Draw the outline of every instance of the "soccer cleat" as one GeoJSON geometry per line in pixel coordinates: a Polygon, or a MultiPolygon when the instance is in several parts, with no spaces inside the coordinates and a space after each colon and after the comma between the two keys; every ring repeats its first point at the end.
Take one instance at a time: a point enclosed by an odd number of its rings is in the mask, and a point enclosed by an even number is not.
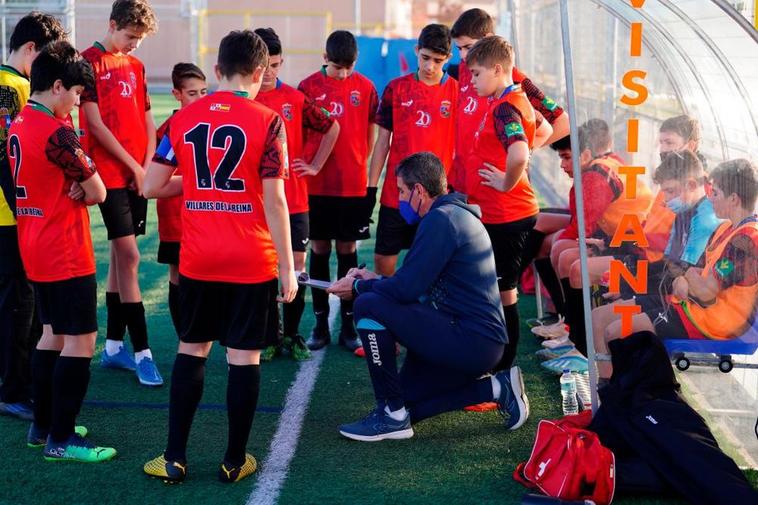
{"type": "Polygon", "coordinates": [[[362,348],[361,342],[358,336],[354,331],[346,330],[342,330],[339,337],[338,344],[344,347],[351,352],[355,352],[358,348],[362,348]]]}
{"type": "Polygon", "coordinates": [[[220,466],[218,474],[218,477],[221,482],[228,483],[235,483],[253,474],[257,469],[257,462],[253,455],[247,453],[245,456],[245,462],[240,466],[233,465],[225,461],[220,466]]]}
{"type": "Polygon", "coordinates": [[[331,343],[331,336],[329,331],[328,324],[320,324],[317,322],[311,333],[310,337],[306,344],[308,348],[313,351],[321,349],[331,343]]]}
{"type": "Polygon", "coordinates": [[[117,453],[114,448],[102,447],[98,447],[78,434],[74,432],[67,441],[60,443],[56,443],[49,439],[43,450],[43,456],[46,461],[71,461],[89,463],[96,463],[110,460],[115,457],[117,453]]]}
{"type": "Polygon", "coordinates": [[[266,347],[261,353],[260,358],[261,361],[266,362],[273,360],[273,358],[281,353],[281,348],[277,346],[274,345],[266,347]]]}
{"type": "Polygon", "coordinates": [[[498,404],[495,402],[485,402],[477,404],[468,406],[463,409],[464,411],[473,412],[486,412],[493,411],[498,409],[498,404]]]}
{"type": "Polygon", "coordinates": [[[541,366],[555,374],[560,375],[562,374],[564,370],[570,370],[571,372],[584,373],[588,373],[588,360],[578,350],[572,350],[554,359],[547,361],[541,363],[541,366]]]}
{"type": "Polygon", "coordinates": [[[560,316],[556,323],[548,325],[538,326],[531,328],[531,332],[535,335],[542,338],[550,339],[563,338],[569,335],[568,327],[564,322],[563,316],[560,316]]]}
{"type": "Polygon", "coordinates": [[[137,365],[136,374],[140,384],[153,387],[162,386],[164,382],[153,360],[148,357],[144,357],[137,365]]]}
{"type": "Polygon", "coordinates": [[[186,461],[174,460],[166,460],[163,454],[145,463],[143,467],[144,473],[152,477],[162,480],[167,483],[175,483],[182,482],[186,476],[186,461]]]}
{"type": "Polygon", "coordinates": [[[136,365],[132,356],[127,352],[125,347],[122,346],[116,354],[110,355],[104,349],[101,356],[100,366],[104,368],[116,369],[120,369],[132,371],[136,370],[136,365]]]}
{"type": "Polygon", "coordinates": [[[299,334],[294,336],[289,339],[289,349],[290,355],[294,360],[299,361],[304,361],[310,359],[312,355],[305,342],[303,337],[299,334]]]}
{"type": "Polygon", "coordinates": [[[8,403],[0,402],[0,415],[12,416],[25,421],[34,421],[34,414],[31,405],[25,402],[8,403]]]}
{"type": "Polygon", "coordinates": [[[363,419],[353,423],[341,425],[339,428],[339,433],[348,438],[355,440],[369,442],[379,441],[387,439],[404,439],[411,438],[414,433],[410,421],[410,417],[407,413],[405,419],[398,421],[394,419],[382,408],[378,407],[363,419]]]}
{"type": "Polygon", "coordinates": [[[543,360],[550,360],[558,357],[563,355],[570,351],[575,349],[574,344],[568,344],[564,345],[551,348],[544,348],[535,352],[535,355],[539,358],[543,360]]]}
{"type": "Polygon", "coordinates": [[[530,328],[534,327],[554,324],[559,321],[559,314],[550,312],[546,312],[541,318],[531,318],[526,321],[526,323],[530,328]]]}
{"type": "MultiPolygon", "coordinates": [[[[36,448],[44,447],[46,445],[49,431],[38,428],[32,421],[27,436],[27,447],[36,448]]],[[[74,432],[81,437],[86,437],[88,433],[88,429],[83,426],[75,426],[74,432]]]]}
{"type": "Polygon", "coordinates": [[[506,428],[510,430],[515,430],[522,426],[528,418],[530,409],[528,399],[525,392],[522,374],[518,366],[514,366],[508,370],[504,370],[496,374],[495,377],[500,383],[501,389],[500,397],[497,399],[498,409],[501,414],[507,417],[505,424],[506,428]]]}

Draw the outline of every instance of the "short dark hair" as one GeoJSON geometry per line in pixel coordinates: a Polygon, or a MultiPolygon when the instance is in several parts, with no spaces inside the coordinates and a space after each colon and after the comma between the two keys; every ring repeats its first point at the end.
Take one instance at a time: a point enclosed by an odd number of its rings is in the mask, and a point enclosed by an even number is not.
{"type": "Polygon", "coordinates": [[[417,184],[421,184],[431,197],[435,197],[445,193],[447,187],[447,183],[445,171],[443,164],[435,154],[430,152],[420,152],[409,156],[401,161],[396,170],[396,176],[400,177],[407,186],[411,187],[417,184]]]}
{"type": "Polygon", "coordinates": [[[268,50],[262,39],[252,30],[233,30],[220,41],[217,64],[219,72],[226,78],[239,74],[245,76],[251,75],[259,67],[266,67],[268,60],[268,50]]]}
{"type": "Polygon", "coordinates": [[[182,89],[185,80],[192,78],[199,79],[205,81],[206,77],[202,70],[196,65],[192,63],[186,63],[182,62],[177,64],[173,67],[171,76],[173,88],[178,90],[182,89]]]}
{"type": "Polygon", "coordinates": [[[158,31],[158,21],[152,8],[146,0],[115,0],[112,5],[110,16],[110,20],[115,21],[117,29],[121,30],[131,26],[149,35],[158,31]]]}
{"type": "Polygon", "coordinates": [[[456,38],[464,36],[474,39],[480,39],[484,38],[488,35],[494,33],[494,22],[491,16],[487,12],[482,9],[474,8],[465,11],[460,15],[451,28],[451,34],[452,38],[456,38]]]}
{"type": "Polygon", "coordinates": [[[53,87],[55,81],[60,79],[65,89],[70,89],[74,86],[79,85],[86,87],[94,87],[94,75],[93,70],[89,62],[81,57],[75,48],[68,41],[57,41],[44,47],[33,63],[31,69],[31,93],[46,91],[53,87]]]}
{"type": "Polygon", "coordinates": [[[442,54],[446,56],[450,54],[452,49],[452,41],[450,29],[445,25],[432,23],[427,25],[422,29],[417,42],[419,50],[423,49],[427,49],[438,54],[442,54]]]}
{"type": "Polygon", "coordinates": [[[653,179],[656,184],[660,184],[664,181],[671,180],[675,180],[683,182],[691,177],[697,179],[699,183],[704,184],[705,180],[703,166],[699,159],[695,154],[688,150],[684,150],[680,152],[673,152],[664,158],[656,170],[653,179]]]}
{"type": "Polygon", "coordinates": [[[755,165],[746,159],[737,159],[724,162],[718,165],[711,174],[711,181],[717,186],[728,196],[735,193],[740,199],[743,209],[750,211],[754,211],[758,195],[758,174],[755,165]]]}
{"type": "Polygon", "coordinates": [[[607,122],[598,118],[593,118],[580,125],[578,129],[578,134],[580,153],[589,148],[593,156],[599,156],[609,151],[612,145],[612,138],[609,126],[607,122]]]}
{"type": "Polygon", "coordinates": [[[36,50],[40,50],[46,45],[53,42],[66,39],[67,33],[58,19],[51,15],[37,11],[33,11],[20,19],[15,26],[11,35],[9,43],[9,47],[10,51],[16,51],[23,45],[29,42],[34,42],[36,50]]]}
{"type": "Polygon", "coordinates": [[[281,41],[274,29],[269,27],[270,28],[257,28],[255,32],[264,42],[268,48],[269,56],[274,56],[282,54],[282,48],[281,41]]]}
{"type": "Polygon", "coordinates": [[[512,45],[500,36],[492,35],[479,40],[474,45],[469,51],[466,58],[466,65],[471,66],[477,64],[490,69],[499,63],[504,68],[512,67],[514,63],[515,53],[512,45]]]}
{"type": "Polygon", "coordinates": [[[671,132],[675,133],[684,139],[685,142],[692,141],[699,143],[700,139],[700,128],[698,120],[686,115],[680,115],[664,120],[659,129],[660,132],[671,132]]]}
{"type": "Polygon", "coordinates": [[[357,59],[358,51],[356,39],[350,31],[338,30],[331,33],[327,39],[326,44],[326,56],[329,61],[335,64],[347,67],[352,66],[357,59]]]}
{"type": "Polygon", "coordinates": [[[550,144],[550,148],[555,151],[566,150],[571,150],[572,148],[571,146],[570,135],[566,135],[550,144]]]}

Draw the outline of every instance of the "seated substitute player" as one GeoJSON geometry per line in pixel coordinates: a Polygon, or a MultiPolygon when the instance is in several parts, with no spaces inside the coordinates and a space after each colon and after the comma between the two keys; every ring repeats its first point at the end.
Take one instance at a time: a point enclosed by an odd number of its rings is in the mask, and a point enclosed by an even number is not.
{"type": "Polygon", "coordinates": [[[252,30],[231,31],[220,43],[215,71],[219,84],[218,90],[175,113],[145,178],[145,193],[149,199],[183,194],[179,289],[181,307],[180,342],[171,380],[168,439],[165,452],[143,466],[146,474],[168,481],[182,481],[186,475],[186,447],[192,422],[202,395],[206,360],[215,339],[227,348],[228,375],[227,408],[229,427],[228,446],[217,476],[223,482],[236,482],[255,472],[258,463],[245,451],[259,395],[261,350],[275,342],[278,330],[277,301],[292,302],[297,291],[283,178],[287,178],[286,137],[281,117],[255,100],[269,59],[266,45],[252,30]]]}
{"type": "Polygon", "coordinates": [[[135,236],[145,234],[147,203],[141,194],[144,172],[155,150],[156,130],[151,113],[144,64],[130,53],[138,47],[146,36],[157,30],[157,20],[147,0],[115,0],[112,6],[108,29],[104,38],[81,54],[93,65],[96,83],[83,94],[80,115],[84,146],[97,165],[108,191],[107,199],[100,207],[111,248],[106,293],[106,303],[108,318],[105,349],[101,356],[101,367],[134,370],[140,383],[147,386],[161,386],[163,382],[149,348],[145,314],[138,280],[139,252],[135,236]],[[123,337],[128,327],[135,355],[133,359],[123,346],[123,337]]]}
{"type": "MultiPolygon", "coordinates": [[[[758,195],[758,170],[749,160],[738,159],[720,163],[711,174],[713,188],[710,199],[717,217],[729,220],[731,225],[719,229],[707,246],[704,268],[692,267],[674,280],[672,294],[667,298],[668,310],[661,315],[659,307],[647,312],[643,303],[642,312],[631,316],[631,332],[652,331],[661,339],[680,339],[684,338],[726,340],[741,336],[755,320],[758,297],[758,217],[755,212],[758,195]]],[[[622,321],[611,318],[610,305],[593,310],[593,324],[605,321],[606,325],[595,336],[596,351],[602,355],[608,352],[608,342],[622,337],[622,321]]],[[[597,362],[600,379],[607,379],[613,374],[610,361],[597,362]]],[[[617,303],[634,304],[634,300],[617,303]]]]}
{"type": "MultiPolygon", "coordinates": [[[[168,302],[170,314],[175,330],[179,335],[179,323],[178,270],[180,245],[182,229],[181,220],[182,196],[176,196],[169,198],[157,199],[156,206],[158,220],[159,244],[157,259],[158,263],[169,265],[169,279],[168,302]]],[[[172,70],[172,93],[174,97],[180,104],[181,109],[207,95],[207,89],[206,76],[199,67],[192,63],[177,63],[172,70]]],[[[162,139],[169,127],[172,115],[157,130],[156,138],[158,142],[162,139]]]]}
{"type": "Polygon", "coordinates": [[[2,118],[0,125],[0,207],[0,383],[0,414],[13,416],[27,421],[33,419],[32,404],[32,387],[30,373],[30,359],[35,343],[39,336],[39,323],[33,322],[34,304],[33,291],[25,275],[18,248],[18,238],[15,217],[15,191],[6,153],[7,132],[13,119],[17,116],[28,99],[30,92],[29,76],[32,63],[43,47],[48,43],[64,39],[66,35],[63,27],[55,17],[39,12],[33,12],[18,20],[9,39],[10,52],[6,65],[0,65],[0,111],[2,118]]]}
{"type": "Polygon", "coordinates": [[[448,194],[444,166],[432,152],[413,154],[401,162],[396,171],[401,213],[405,220],[419,222],[416,237],[402,265],[393,276],[383,278],[364,269],[355,269],[328,290],[343,298],[355,298],[356,318],[377,403],[376,409],[361,421],[340,426],[340,434],[362,442],[413,437],[412,423],[473,404],[496,401],[502,414],[507,415],[506,427],[514,431],[527,420],[529,407],[520,370],[517,366],[493,376],[487,375],[497,364],[509,344],[499,299],[495,266],[491,243],[480,220],[480,212],[458,193],[448,194]],[[396,342],[409,350],[399,374],[396,360],[396,342]]]}
{"type": "MultiPolygon", "coordinates": [[[[369,222],[376,196],[376,188],[367,188],[367,163],[374,145],[375,133],[374,121],[379,97],[371,81],[353,69],[358,56],[356,39],[349,31],[337,30],[327,38],[322,68],[302,81],[297,88],[318,106],[325,108],[341,127],[337,143],[322,169],[308,180],[311,251],[310,274],[313,279],[331,279],[329,264],[333,239],[336,243],[338,277],[342,277],[352,268],[358,266],[356,241],[369,238],[369,222]]],[[[313,308],[316,322],[307,344],[310,350],[320,349],[330,343],[328,294],[315,288],[312,292],[313,308]]],[[[361,346],[354,328],[352,301],[342,300],[340,305],[341,327],[338,342],[352,352],[361,346]]],[[[308,131],[303,159],[312,162],[321,144],[321,136],[308,131]]]]}
{"type": "Polygon", "coordinates": [[[517,287],[526,237],[534,225],[539,209],[535,193],[529,182],[526,171],[531,147],[549,137],[552,131],[548,122],[535,112],[522,88],[512,80],[514,55],[513,47],[501,37],[492,36],[479,40],[468,53],[466,63],[472,74],[472,83],[479,95],[493,97],[490,107],[474,139],[475,147],[466,164],[466,190],[470,203],[480,205],[482,212],[482,220],[492,242],[496,262],[499,285],[509,343],[498,369],[506,369],[512,366],[520,336],[520,323],[517,305],[517,287]]]}
{"type": "Polygon", "coordinates": [[[416,223],[405,223],[398,210],[398,195],[394,173],[401,160],[414,153],[425,151],[432,152],[440,158],[447,173],[451,170],[454,148],[455,126],[458,93],[458,83],[444,72],[443,68],[453,54],[449,27],[439,24],[429,24],[421,30],[416,48],[418,63],[417,71],[390,81],[383,93],[376,118],[379,131],[369,171],[369,188],[377,188],[386,161],[387,172],[382,190],[375,248],[375,268],[380,275],[390,275],[394,272],[400,251],[409,248],[415,235],[416,223]]]}
{"type": "MultiPolygon", "coordinates": [[[[334,147],[340,132],[340,126],[323,107],[318,106],[300,91],[280,81],[278,76],[284,62],[281,41],[272,28],[260,28],[254,31],[266,42],[269,53],[269,64],[263,78],[261,89],[256,100],[278,113],[283,119],[287,136],[287,155],[293,174],[284,182],[290,216],[291,244],[293,248],[295,271],[304,271],[309,233],[308,182],[322,170],[334,147]],[[305,129],[319,135],[321,144],[309,163],[302,159],[305,129]]],[[[260,359],[269,360],[285,348],[295,360],[310,359],[310,352],[298,331],[305,305],[305,290],[300,288],[294,301],[282,307],[283,335],[282,342],[265,350],[260,359]]]]}
{"type": "Polygon", "coordinates": [[[83,437],[87,431],[80,427],[75,430],[75,422],[88,388],[91,358],[94,352],[97,333],[97,293],[94,252],[91,239],[87,206],[104,201],[106,190],[92,162],[82,150],[74,130],[67,120],[85,86],[92,86],[93,69],[68,42],[60,41],[45,47],[31,67],[31,98],[9,130],[8,153],[15,180],[20,253],[26,272],[34,288],[37,308],[44,330],[32,360],[32,371],[35,395],[33,423],[27,440],[30,446],[44,445],[43,456],[47,461],[66,460],[94,463],[111,459],[116,455],[115,449],[95,446],[83,437]]]}

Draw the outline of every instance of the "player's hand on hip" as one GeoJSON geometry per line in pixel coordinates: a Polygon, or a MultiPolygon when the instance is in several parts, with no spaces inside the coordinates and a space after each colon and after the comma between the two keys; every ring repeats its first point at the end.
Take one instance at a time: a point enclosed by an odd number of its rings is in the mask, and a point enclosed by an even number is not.
{"type": "Polygon", "coordinates": [[[505,172],[500,170],[492,164],[484,163],[482,168],[479,169],[478,174],[482,179],[482,184],[493,188],[498,191],[505,192],[505,172]]]}
{"type": "Polygon", "coordinates": [[[343,300],[351,300],[353,297],[353,293],[352,288],[355,278],[349,275],[340,279],[333,283],[326,291],[329,293],[333,294],[343,300]]]}
{"type": "Polygon", "coordinates": [[[292,164],[292,168],[295,173],[298,177],[309,176],[313,176],[319,173],[321,169],[313,165],[308,163],[301,159],[295,159],[292,164]]]}
{"type": "Polygon", "coordinates": [[[280,293],[277,298],[277,302],[284,303],[289,303],[293,301],[298,291],[298,284],[294,269],[291,269],[286,271],[280,271],[279,277],[280,283],[280,293]]]}
{"type": "Polygon", "coordinates": [[[78,182],[74,181],[71,185],[68,195],[72,200],[80,200],[84,198],[85,194],[84,190],[81,187],[78,182]]]}

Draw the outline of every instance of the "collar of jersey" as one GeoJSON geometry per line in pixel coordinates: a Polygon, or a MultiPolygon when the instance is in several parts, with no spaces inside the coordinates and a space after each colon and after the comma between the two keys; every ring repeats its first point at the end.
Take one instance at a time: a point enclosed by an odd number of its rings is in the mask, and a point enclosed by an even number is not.
{"type": "Polygon", "coordinates": [[[247,98],[249,97],[249,93],[247,91],[239,90],[232,91],[230,90],[216,90],[216,91],[208,93],[208,95],[212,95],[226,93],[231,93],[235,95],[240,97],[247,98]]]}
{"type": "Polygon", "coordinates": [[[95,41],[93,44],[94,47],[100,50],[104,53],[105,53],[109,52],[107,50],[99,41],[95,41]]]}
{"type": "Polygon", "coordinates": [[[48,115],[51,117],[55,118],[54,113],[48,108],[44,105],[34,100],[30,99],[27,103],[33,109],[48,115]]]}
{"type": "Polygon", "coordinates": [[[506,88],[502,94],[498,99],[502,99],[506,97],[509,93],[520,90],[520,85],[515,83],[506,88]]]}
{"type": "MultiPolygon", "coordinates": [[[[446,71],[442,73],[444,74],[443,75],[438,85],[442,85],[445,84],[449,77],[449,75],[446,71]]],[[[418,70],[413,74],[416,81],[419,82],[424,82],[419,78],[419,74],[418,70]]]]}
{"type": "Polygon", "coordinates": [[[283,83],[281,80],[277,78],[276,82],[275,89],[278,89],[282,87],[283,83]]]}
{"type": "Polygon", "coordinates": [[[27,80],[30,78],[24,75],[19,71],[15,68],[9,65],[0,65],[0,70],[4,70],[8,72],[23,78],[27,80]]]}

